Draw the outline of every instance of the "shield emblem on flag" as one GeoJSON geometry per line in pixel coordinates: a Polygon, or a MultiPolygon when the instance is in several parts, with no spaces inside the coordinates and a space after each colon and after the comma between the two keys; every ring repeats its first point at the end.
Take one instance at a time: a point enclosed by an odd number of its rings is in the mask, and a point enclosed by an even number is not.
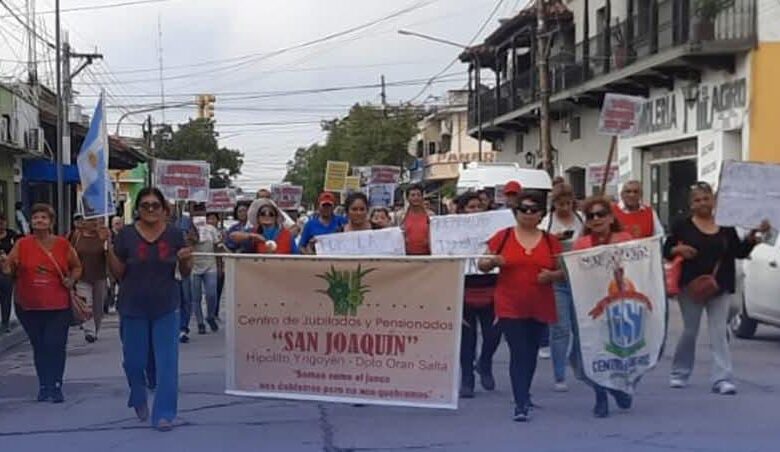
{"type": "Polygon", "coordinates": [[[612,301],[606,311],[606,319],[608,324],[609,334],[609,343],[607,347],[608,351],[620,357],[630,356],[645,345],[644,333],[645,331],[645,318],[646,308],[642,302],[629,296],[624,296],[612,301]]]}

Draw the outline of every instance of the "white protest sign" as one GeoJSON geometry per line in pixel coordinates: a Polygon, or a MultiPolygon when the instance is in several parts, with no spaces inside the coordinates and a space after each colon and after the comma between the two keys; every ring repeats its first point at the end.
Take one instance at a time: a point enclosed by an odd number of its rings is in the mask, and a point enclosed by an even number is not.
{"type": "Polygon", "coordinates": [[[206,210],[209,212],[231,212],[236,203],[236,195],[235,190],[226,188],[224,189],[211,189],[209,192],[209,199],[206,205],[206,210]]]}
{"type": "Polygon", "coordinates": [[[303,193],[303,187],[299,186],[282,184],[271,185],[272,199],[281,210],[293,210],[298,208],[301,204],[303,193]]]}
{"type": "Polygon", "coordinates": [[[154,168],[155,184],[169,200],[204,202],[208,202],[209,191],[210,163],[203,161],[181,161],[155,160],[154,168]]]}
{"type": "Polygon", "coordinates": [[[640,378],[658,364],[664,346],[667,326],[667,301],[661,249],[661,236],[592,248],[563,254],[563,258],[574,301],[576,326],[579,334],[580,345],[573,353],[587,379],[598,385],[632,394],[640,378]]]}
{"type": "Polygon", "coordinates": [[[780,226],[780,165],[762,163],[727,161],[723,163],[717,195],[716,223],[721,226],[740,226],[748,228],[757,227],[765,218],[775,227],[780,226]]]}
{"type": "MultiPolygon", "coordinates": [[[[431,250],[432,255],[466,255],[471,256],[484,254],[487,240],[497,232],[508,227],[516,226],[516,220],[510,209],[502,209],[493,211],[471,214],[436,216],[430,218],[430,226],[431,250]]],[[[466,274],[482,274],[476,267],[476,263],[473,258],[466,264],[466,274]]]]}
{"type": "Polygon", "coordinates": [[[370,207],[392,207],[394,203],[394,199],[396,184],[374,184],[369,186],[369,201],[370,207]]]}
{"type": "Polygon", "coordinates": [[[598,124],[598,133],[605,135],[612,135],[627,138],[636,135],[640,119],[642,106],[645,101],[642,97],[624,95],[611,93],[607,93],[605,96],[598,124]]]}
{"type": "Polygon", "coordinates": [[[396,227],[378,230],[356,231],[318,236],[315,247],[317,255],[334,256],[405,256],[405,240],[400,228],[396,227]]]}

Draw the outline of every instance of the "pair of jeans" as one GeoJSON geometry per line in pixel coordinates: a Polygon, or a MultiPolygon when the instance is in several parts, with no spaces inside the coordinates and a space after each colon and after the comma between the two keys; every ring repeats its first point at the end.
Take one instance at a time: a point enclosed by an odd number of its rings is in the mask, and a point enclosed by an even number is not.
{"type": "Polygon", "coordinates": [[[463,309],[463,317],[460,358],[461,370],[464,381],[473,382],[474,375],[477,343],[477,328],[481,329],[482,341],[477,370],[481,373],[487,373],[492,375],[492,359],[500,343],[501,333],[494,321],[495,317],[492,305],[480,308],[470,307],[467,303],[463,309]]]}
{"type": "Polygon", "coordinates": [[[192,287],[191,276],[184,277],[179,281],[180,297],[180,331],[186,333],[190,333],[189,325],[192,313],[192,287]]]}
{"type": "Polygon", "coordinates": [[[85,334],[91,334],[98,335],[104,313],[104,305],[107,294],[107,279],[103,279],[93,282],[78,282],[76,286],[76,292],[87,300],[87,304],[92,307],[92,319],[84,323],[84,328],[85,334]]]}
{"type": "Polygon", "coordinates": [[[65,368],[68,333],[72,317],[71,309],[55,310],[24,310],[17,304],[16,309],[17,316],[30,340],[33,350],[33,357],[40,387],[61,387],[65,368]]]}
{"type": "Polygon", "coordinates": [[[703,311],[707,311],[708,328],[713,358],[711,373],[711,381],[713,385],[723,381],[732,381],[732,364],[728,340],[728,316],[733,294],[727,293],[715,297],[705,304],[700,304],[693,301],[683,292],[678,295],[678,302],[683,320],[684,328],[675,350],[672,367],[671,377],[687,381],[692,373],[695,359],[696,343],[703,311]]]}
{"type": "Polygon", "coordinates": [[[157,425],[160,420],[173,421],[177,414],[178,388],[178,346],[179,314],[177,310],[155,319],[127,317],[121,317],[121,336],[123,356],[123,365],[130,390],[128,407],[135,408],[145,406],[147,402],[147,382],[145,377],[147,373],[150,350],[153,352],[156,372],[156,390],[151,417],[152,425],[157,425]]]}
{"type": "Polygon", "coordinates": [[[8,275],[0,274],[0,326],[9,326],[12,305],[13,281],[8,275]]]}
{"type": "Polygon", "coordinates": [[[555,294],[558,321],[550,326],[550,343],[552,363],[555,381],[558,383],[565,381],[566,375],[566,367],[568,363],[569,348],[572,337],[572,321],[573,299],[570,284],[567,282],[558,282],[553,285],[555,294]]]}
{"type": "Polygon", "coordinates": [[[217,290],[218,276],[217,271],[210,271],[200,274],[193,274],[190,278],[192,282],[192,308],[195,314],[198,325],[204,325],[204,316],[202,306],[202,300],[205,294],[207,309],[206,316],[206,320],[214,320],[217,312],[217,290]]]}
{"type": "Polygon", "coordinates": [[[537,366],[538,353],[545,324],[533,319],[500,319],[498,325],[505,338],[510,350],[510,376],[515,403],[518,408],[527,408],[530,403],[530,389],[537,366]]]}

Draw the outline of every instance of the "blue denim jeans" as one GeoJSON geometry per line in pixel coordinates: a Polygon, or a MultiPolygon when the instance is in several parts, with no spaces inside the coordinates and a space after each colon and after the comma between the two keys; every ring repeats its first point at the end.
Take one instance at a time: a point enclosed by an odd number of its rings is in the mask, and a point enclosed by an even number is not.
{"type": "Polygon", "coordinates": [[[179,281],[180,295],[180,329],[182,332],[189,333],[189,325],[192,313],[192,286],[191,277],[189,276],[179,281]]]}
{"type": "Polygon", "coordinates": [[[147,382],[145,378],[149,356],[150,348],[153,352],[156,370],[156,392],[151,417],[152,425],[157,425],[161,419],[173,421],[177,414],[178,384],[178,337],[179,315],[178,311],[174,311],[159,318],[152,320],[144,318],[122,317],[120,330],[123,354],[123,365],[130,390],[128,407],[141,407],[147,403],[147,382]]]}
{"type": "Polygon", "coordinates": [[[192,307],[199,325],[204,324],[204,317],[202,307],[202,299],[205,294],[207,305],[206,319],[213,320],[217,314],[217,295],[218,275],[217,271],[210,271],[200,274],[195,274],[191,275],[192,287],[192,307]]]}
{"type": "Polygon", "coordinates": [[[554,376],[556,382],[564,382],[566,375],[566,367],[568,363],[569,348],[572,336],[572,318],[573,302],[571,288],[569,282],[559,282],[554,284],[555,299],[556,303],[558,322],[550,326],[550,342],[551,354],[554,376]]]}

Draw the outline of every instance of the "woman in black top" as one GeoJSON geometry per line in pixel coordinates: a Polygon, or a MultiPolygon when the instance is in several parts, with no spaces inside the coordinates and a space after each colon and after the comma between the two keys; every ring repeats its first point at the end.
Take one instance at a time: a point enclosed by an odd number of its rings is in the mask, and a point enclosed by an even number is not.
{"type": "Polygon", "coordinates": [[[714,212],[715,199],[711,186],[704,182],[699,182],[690,189],[690,209],[693,215],[680,220],[673,226],[664,248],[666,258],[683,257],[682,274],[679,283],[682,290],[679,296],[679,303],[684,325],[684,330],[678,342],[673,361],[670,385],[674,388],[684,388],[693,370],[696,343],[702,311],[706,309],[711,346],[713,352],[712,391],[721,394],[736,394],[736,388],[732,381],[732,368],[727,336],[728,313],[735,287],[735,259],[747,258],[755,245],[759,241],[758,232],[767,232],[770,228],[767,222],[762,223],[761,228],[751,231],[745,240],[741,241],[733,227],[720,227],[715,223],[714,212]],[[721,292],[703,304],[695,302],[686,292],[689,284],[698,277],[714,274],[721,292]]]}
{"type": "MultiPolygon", "coordinates": [[[[0,334],[6,333],[10,332],[10,318],[12,303],[13,280],[8,276],[4,274],[0,274],[0,334]]],[[[19,235],[13,230],[8,228],[7,218],[4,214],[0,214],[0,254],[5,255],[9,255],[19,235]]]]}

